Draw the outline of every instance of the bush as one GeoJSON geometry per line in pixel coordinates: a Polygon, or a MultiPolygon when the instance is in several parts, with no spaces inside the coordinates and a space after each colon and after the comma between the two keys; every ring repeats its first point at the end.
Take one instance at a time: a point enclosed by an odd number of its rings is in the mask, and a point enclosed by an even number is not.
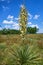
{"type": "Polygon", "coordinates": [[[33,27],[28,27],[27,29],[27,33],[33,34],[37,33],[39,29],[35,27],[31,28],[33,27]]]}

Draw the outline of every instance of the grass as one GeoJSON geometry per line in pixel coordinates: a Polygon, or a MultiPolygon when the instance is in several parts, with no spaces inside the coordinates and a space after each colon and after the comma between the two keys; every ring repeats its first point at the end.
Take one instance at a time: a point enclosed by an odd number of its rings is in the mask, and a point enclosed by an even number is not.
{"type": "MultiPolygon", "coordinates": [[[[21,43],[22,42],[20,35],[0,35],[0,65],[21,65],[21,64],[17,61],[17,59],[20,59],[21,62],[20,56],[22,58],[22,60],[26,62],[26,59],[25,58],[26,58],[30,51],[31,51],[30,55],[29,56],[30,58],[34,58],[34,56],[36,56],[37,55],[37,49],[40,57],[40,58],[43,58],[43,34],[29,34],[29,35],[26,35],[26,40],[25,40],[26,45],[29,45],[27,46],[27,50],[26,50],[26,47],[23,46],[22,48],[21,43]],[[18,54],[19,55],[18,57],[14,56],[18,54]],[[26,50],[26,52],[24,52],[24,49],[26,50]],[[22,51],[23,51],[23,54],[22,54],[22,51]],[[16,61],[15,61],[15,58],[16,58],[16,61]],[[16,64],[16,61],[17,61],[17,64],[16,64]],[[29,50],[28,48],[30,48],[29,50]],[[28,50],[28,52],[27,51],[28,50]],[[37,45],[37,46],[36,46],[37,45]],[[16,50],[16,51],[15,51],[16,50]],[[19,52],[19,53],[18,52],[19,52]],[[35,54],[34,54],[35,53],[35,54]],[[26,55],[27,54],[27,55],[26,55]],[[32,54],[33,54],[33,55],[32,54]],[[25,55],[26,55],[26,56],[25,55]],[[14,63],[15,63],[15,64],[14,63]]],[[[43,60],[42,63],[40,64],[40,61],[39,61],[39,64],[36,64],[36,63],[34,64],[35,61],[32,61],[33,62],[33,64],[30,63],[29,65],[43,65],[43,60]]],[[[24,65],[23,63],[22,65],[24,65]]],[[[28,59],[29,60],[29,58],[28,59]]],[[[37,59],[37,58],[36,58],[37,59]]],[[[33,59],[32,59],[33,60],[33,59]]],[[[27,65],[28,65],[28,64],[27,65]]]]}
{"type": "MultiPolygon", "coordinates": [[[[30,44],[31,42],[31,44],[36,43],[37,43],[40,48],[43,48],[43,34],[28,34],[27,33],[25,42],[30,44]]],[[[20,35],[0,35],[0,43],[6,43],[7,45],[15,43],[17,44],[21,43],[22,40],[21,39],[20,35]]]]}

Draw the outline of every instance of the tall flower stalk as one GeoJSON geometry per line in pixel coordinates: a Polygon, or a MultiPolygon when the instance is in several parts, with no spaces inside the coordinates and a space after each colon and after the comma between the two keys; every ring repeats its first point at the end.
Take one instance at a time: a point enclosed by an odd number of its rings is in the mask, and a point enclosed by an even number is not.
{"type": "Polygon", "coordinates": [[[27,30],[27,26],[26,28],[27,24],[27,13],[26,9],[24,5],[22,5],[19,18],[20,18],[19,21],[20,28],[22,39],[26,38],[25,37],[26,32],[27,30]]]}

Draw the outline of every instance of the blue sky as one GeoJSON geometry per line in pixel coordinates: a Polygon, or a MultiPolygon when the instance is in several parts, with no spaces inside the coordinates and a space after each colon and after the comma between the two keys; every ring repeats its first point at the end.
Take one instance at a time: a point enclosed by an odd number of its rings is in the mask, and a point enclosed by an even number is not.
{"type": "Polygon", "coordinates": [[[0,0],[0,29],[5,28],[9,29],[7,28],[14,29],[19,29],[19,20],[18,22],[19,18],[18,18],[20,13],[20,9],[21,9],[23,3],[25,4],[26,9],[28,14],[28,21],[27,26],[31,26],[32,27],[37,26],[35,27],[39,28],[39,32],[38,30],[39,33],[43,33],[43,0],[24,0],[24,1],[24,2],[23,1],[23,0],[4,0],[0,0]]]}

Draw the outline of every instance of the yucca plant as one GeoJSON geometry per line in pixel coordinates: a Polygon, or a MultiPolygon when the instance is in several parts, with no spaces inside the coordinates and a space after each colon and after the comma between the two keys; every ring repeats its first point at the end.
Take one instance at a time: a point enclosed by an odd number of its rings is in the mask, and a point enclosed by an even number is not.
{"type": "Polygon", "coordinates": [[[27,23],[27,13],[24,5],[22,5],[21,12],[20,11],[20,15],[19,19],[20,17],[19,22],[21,34],[22,39],[21,37],[22,41],[22,45],[18,47],[17,46],[15,52],[13,49],[11,52],[14,57],[13,56],[14,61],[14,65],[36,65],[40,64],[41,58],[39,52],[36,50],[38,50],[37,47],[33,46],[35,45],[29,46],[31,45],[24,44],[24,41],[27,39],[25,37],[27,29],[26,27],[27,23]]]}
{"type": "MultiPolygon", "coordinates": [[[[19,23],[20,25],[21,37],[23,38],[21,38],[23,42],[22,43],[22,45],[17,45],[15,46],[14,44],[12,48],[12,46],[8,47],[6,51],[4,52],[6,56],[5,57],[3,61],[4,65],[42,65],[42,59],[37,46],[36,44],[31,45],[29,44],[25,44],[24,42],[26,39],[25,37],[26,33],[27,28],[26,30],[27,20],[27,13],[25,9],[24,4],[21,9],[20,18],[19,22],[21,23],[19,23]],[[25,39],[24,40],[24,38],[25,38],[25,39]]],[[[3,64],[2,63],[2,65],[3,65],[3,64]]]]}
{"type": "Polygon", "coordinates": [[[41,57],[37,46],[26,44],[27,45],[23,44],[25,45],[19,45],[14,48],[10,48],[9,52],[8,61],[8,65],[42,65],[42,58],[41,57]]]}
{"type": "MultiPolygon", "coordinates": [[[[43,61],[41,60],[43,60],[40,54],[39,49],[37,46],[38,45],[32,44],[34,45],[26,44],[22,44],[24,45],[18,44],[20,45],[15,44],[9,47],[4,50],[4,56],[2,58],[3,59],[0,59],[1,60],[0,65],[43,65],[43,61]]],[[[1,58],[1,56],[0,57],[1,58]]]]}

